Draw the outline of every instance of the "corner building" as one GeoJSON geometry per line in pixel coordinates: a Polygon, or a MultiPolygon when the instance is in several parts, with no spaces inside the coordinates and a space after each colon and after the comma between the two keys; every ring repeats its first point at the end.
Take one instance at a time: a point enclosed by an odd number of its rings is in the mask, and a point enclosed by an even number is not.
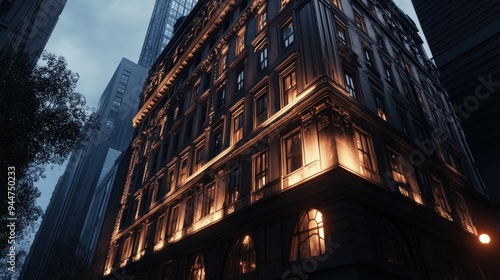
{"type": "Polygon", "coordinates": [[[322,0],[284,1],[214,1],[199,1],[150,71],[150,76],[143,94],[139,111],[133,121],[136,132],[132,145],[133,153],[103,275],[105,279],[126,275],[141,279],[497,279],[494,263],[499,242],[491,211],[446,94],[424,52],[414,23],[390,1],[340,1],[322,0]],[[478,234],[489,234],[490,244],[480,244],[478,234]]]}

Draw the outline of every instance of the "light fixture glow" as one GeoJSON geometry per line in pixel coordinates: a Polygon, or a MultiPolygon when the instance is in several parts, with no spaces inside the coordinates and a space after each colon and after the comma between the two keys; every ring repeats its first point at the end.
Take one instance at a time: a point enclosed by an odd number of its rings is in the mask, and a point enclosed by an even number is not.
{"type": "Polygon", "coordinates": [[[485,234],[481,234],[479,237],[480,242],[484,244],[486,244],[490,243],[490,239],[489,235],[485,234]]]}

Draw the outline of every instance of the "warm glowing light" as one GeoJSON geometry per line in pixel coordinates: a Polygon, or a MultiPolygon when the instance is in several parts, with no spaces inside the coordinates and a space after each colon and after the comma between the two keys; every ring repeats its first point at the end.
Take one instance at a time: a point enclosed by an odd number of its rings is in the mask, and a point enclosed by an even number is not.
{"type": "Polygon", "coordinates": [[[490,243],[490,239],[489,235],[485,234],[481,234],[479,237],[480,242],[484,244],[488,244],[490,243]]]}

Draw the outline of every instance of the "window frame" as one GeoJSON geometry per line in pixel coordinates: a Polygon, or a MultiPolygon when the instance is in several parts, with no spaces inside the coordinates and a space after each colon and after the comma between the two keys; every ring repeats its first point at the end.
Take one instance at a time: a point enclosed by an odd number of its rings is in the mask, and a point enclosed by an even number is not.
{"type": "Polygon", "coordinates": [[[269,101],[269,96],[267,87],[263,89],[260,92],[254,96],[254,112],[255,126],[253,127],[257,127],[269,119],[270,115],[269,108],[270,110],[269,101]],[[259,100],[263,98],[265,98],[265,105],[264,109],[260,110],[259,103],[260,105],[259,100]],[[264,118],[260,116],[265,115],[264,118]]]}
{"type": "Polygon", "coordinates": [[[244,133],[244,107],[241,107],[236,110],[232,113],[231,122],[231,145],[235,145],[236,144],[243,139],[244,133]]]}
{"type": "Polygon", "coordinates": [[[295,100],[299,96],[298,92],[297,88],[298,88],[297,72],[295,64],[292,64],[285,70],[281,73],[280,74],[280,86],[282,94],[281,94],[283,102],[283,107],[289,104],[295,100]],[[290,85],[287,89],[287,81],[288,77],[290,80],[290,85]],[[293,96],[290,95],[293,94],[293,96]]]}
{"type": "Polygon", "coordinates": [[[284,23],[280,26],[280,32],[281,46],[283,50],[287,48],[291,45],[292,45],[295,40],[295,29],[294,27],[292,18],[290,18],[284,23]]]}
{"type": "MultiPolygon", "coordinates": [[[[301,129],[299,128],[289,133],[282,139],[283,151],[284,160],[283,160],[285,175],[287,176],[297,171],[304,167],[304,161],[303,138],[301,129]],[[298,150],[290,154],[288,147],[288,140],[293,138],[297,136],[299,141],[298,146],[299,144],[298,150]],[[300,162],[293,163],[294,160],[299,160],[300,157],[300,162]]],[[[290,150],[292,149],[293,144],[294,143],[290,142],[290,150]]],[[[297,147],[294,148],[297,149],[297,147]]]]}
{"type": "Polygon", "coordinates": [[[269,182],[269,154],[268,150],[264,150],[253,156],[253,191],[258,191],[264,188],[269,182]]]}

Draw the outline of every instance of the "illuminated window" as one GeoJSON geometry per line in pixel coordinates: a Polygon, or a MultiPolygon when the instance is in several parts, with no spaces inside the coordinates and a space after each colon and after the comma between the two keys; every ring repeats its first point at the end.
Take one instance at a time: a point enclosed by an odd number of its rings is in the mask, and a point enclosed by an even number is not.
{"type": "Polygon", "coordinates": [[[226,271],[226,277],[229,278],[237,277],[252,272],[256,270],[256,253],[254,244],[251,238],[247,235],[236,242],[232,247],[228,255],[226,271]]]}
{"type": "Polygon", "coordinates": [[[435,177],[431,175],[431,182],[433,194],[434,201],[436,209],[437,212],[443,217],[449,220],[453,220],[450,214],[451,214],[451,210],[441,181],[435,177]]]}
{"type": "Polygon", "coordinates": [[[404,167],[404,163],[402,157],[398,154],[395,153],[391,151],[389,155],[389,159],[393,177],[394,181],[396,181],[402,183],[407,183],[407,180],[405,174],[404,167]]]}
{"type": "Polygon", "coordinates": [[[456,202],[457,214],[460,219],[461,222],[464,229],[473,234],[477,233],[472,221],[466,202],[460,194],[456,193],[456,202]]]}
{"type": "Polygon", "coordinates": [[[236,87],[238,91],[243,89],[244,85],[244,70],[242,66],[239,71],[237,73],[237,80],[236,87]]]}
{"type": "Polygon", "coordinates": [[[132,249],[132,237],[130,236],[126,238],[123,244],[121,256],[121,262],[123,263],[129,259],[131,255],[132,249]]]}
{"type": "Polygon", "coordinates": [[[155,244],[157,244],[164,240],[165,239],[166,227],[166,214],[163,214],[159,216],[157,222],[155,236],[155,244]]]}
{"type": "Polygon", "coordinates": [[[384,101],[382,97],[378,95],[374,95],[375,99],[375,100],[377,111],[378,116],[384,120],[387,121],[386,111],[384,101]]]}
{"type": "Polygon", "coordinates": [[[170,168],[167,175],[166,192],[167,193],[171,191],[174,186],[175,188],[175,167],[171,167],[173,168],[170,168]]]}
{"type": "Polygon", "coordinates": [[[232,145],[233,145],[239,142],[243,137],[243,113],[242,111],[238,111],[233,117],[232,128],[232,145]]]}
{"type": "Polygon", "coordinates": [[[268,180],[268,153],[269,152],[265,151],[261,153],[254,157],[254,182],[255,190],[258,190],[262,188],[267,184],[268,180]]]}
{"type": "Polygon", "coordinates": [[[372,155],[373,155],[371,141],[368,135],[356,130],[355,131],[355,138],[356,146],[358,153],[358,161],[361,166],[366,170],[371,171],[375,171],[375,162],[372,155]]]}
{"type": "Polygon", "coordinates": [[[294,39],[294,30],[292,21],[290,21],[282,27],[281,31],[282,37],[283,47],[286,48],[291,44],[293,43],[294,39]]]}
{"type": "Polygon", "coordinates": [[[359,13],[355,12],[355,16],[356,26],[361,29],[361,30],[366,31],[363,19],[361,15],[359,13]]]}
{"type": "Polygon", "coordinates": [[[230,170],[227,180],[228,180],[227,189],[227,205],[231,204],[235,202],[239,199],[240,187],[240,170],[241,169],[237,168],[231,171],[230,170]]]}
{"type": "Polygon", "coordinates": [[[267,45],[266,45],[258,51],[258,59],[259,57],[258,66],[258,70],[260,71],[267,67],[268,61],[268,50],[267,45]]]}
{"type": "Polygon", "coordinates": [[[205,280],[205,268],[204,259],[202,255],[200,253],[196,258],[194,263],[192,267],[191,268],[189,275],[189,280],[205,280]]]}
{"type": "Polygon", "coordinates": [[[344,75],[345,83],[345,88],[350,96],[354,98],[357,98],[356,91],[356,86],[355,82],[354,77],[351,73],[345,71],[344,75]]]}
{"type": "Polygon", "coordinates": [[[237,34],[236,43],[236,55],[238,55],[244,51],[245,47],[245,29],[243,29],[237,34]]]}
{"type": "Polygon", "coordinates": [[[291,102],[296,98],[297,94],[297,82],[296,73],[295,69],[292,69],[292,70],[283,75],[281,78],[283,90],[284,103],[285,105],[290,103],[291,102]]]}
{"type": "Polygon", "coordinates": [[[228,48],[226,47],[222,49],[221,53],[219,69],[220,74],[222,75],[227,68],[228,60],[228,48]]]}
{"type": "Polygon", "coordinates": [[[136,236],[135,245],[136,250],[135,253],[135,257],[136,259],[140,257],[144,252],[145,251],[147,246],[150,228],[150,224],[146,224],[137,232],[136,236]]]}
{"type": "Polygon", "coordinates": [[[292,241],[290,260],[293,261],[309,258],[321,255],[325,253],[325,237],[322,213],[315,209],[312,209],[301,215],[299,222],[296,227],[292,241]]]}
{"type": "Polygon", "coordinates": [[[118,246],[115,244],[111,244],[105,265],[106,271],[110,271],[116,262],[117,252],[118,246]]]}
{"type": "Polygon", "coordinates": [[[214,213],[215,207],[214,203],[215,195],[215,186],[216,185],[212,184],[210,185],[205,187],[203,199],[204,199],[203,204],[202,212],[202,216],[205,216],[214,213]]]}
{"type": "Polygon", "coordinates": [[[196,147],[195,156],[195,161],[193,173],[199,170],[203,165],[205,163],[204,158],[204,150],[205,152],[204,145],[202,144],[196,147]]]}
{"type": "Polygon", "coordinates": [[[268,119],[268,94],[266,89],[263,93],[255,99],[255,107],[256,121],[256,125],[254,126],[258,126],[268,119]]]}
{"type": "Polygon", "coordinates": [[[183,157],[180,164],[179,177],[178,182],[179,180],[179,185],[183,184],[185,182],[189,175],[189,166],[188,164],[189,160],[189,156],[187,155],[183,157]]]}
{"type": "Polygon", "coordinates": [[[296,131],[286,138],[284,142],[285,146],[286,168],[287,175],[302,167],[303,166],[302,151],[302,142],[301,138],[300,131],[296,131]]]}
{"type": "Polygon", "coordinates": [[[168,230],[168,234],[171,235],[176,232],[179,231],[179,205],[176,205],[176,206],[172,208],[170,215],[169,226],[168,230]]]}
{"type": "Polygon", "coordinates": [[[267,24],[267,16],[266,5],[259,10],[259,11],[257,15],[257,30],[258,32],[262,31],[267,24]]]}

